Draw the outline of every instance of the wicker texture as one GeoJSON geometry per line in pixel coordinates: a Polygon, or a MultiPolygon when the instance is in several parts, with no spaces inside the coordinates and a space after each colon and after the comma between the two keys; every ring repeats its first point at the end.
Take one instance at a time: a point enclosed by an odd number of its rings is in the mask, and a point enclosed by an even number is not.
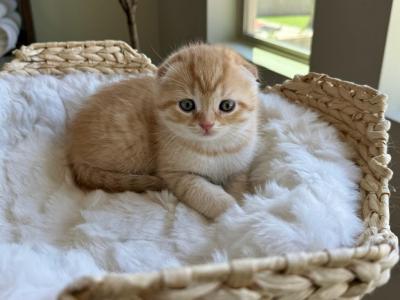
{"type": "MultiPolygon", "coordinates": [[[[386,96],[367,86],[362,86],[336,79],[321,74],[311,73],[305,76],[299,76],[268,89],[282,94],[290,100],[318,111],[323,118],[335,126],[341,133],[344,140],[353,146],[357,154],[357,162],[364,173],[360,185],[362,200],[362,213],[365,229],[359,240],[358,246],[354,248],[336,249],[310,253],[296,253],[264,258],[235,260],[225,264],[212,264],[195,266],[144,274],[118,275],[110,274],[101,278],[84,278],[67,287],[58,298],[62,300],[88,299],[246,299],[358,299],[363,295],[386,283],[390,277],[390,270],[398,260],[398,239],[390,230],[389,221],[389,200],[390,192],[388,186],[392,173],[388,166],[391,157],[387,154],[388,131],[391,124],[384,118],[386,103],[386,96]]],[[[34,44],[15,51],[16,59],[5,66],[3,72],[29,75],[44,74],[60,75],[76,71],[97,72],[109,74],[117,73],[152,72],[156,69],[145,56],[138,53],[122,42],[112,41],[101,42],[77,42],[34,44]]]]}
{"type": "Polygon", "coordinates": [[[141,54],[129,47],[126,43],[119,41],[110,41],[65,42],[39,43],[28,46],[23,46],[21,49],[14,51],[15,59],[10,63],[5,65],[3,71],[10,73],[28,75],[47,74],[58,75],[70,73],[77,71],[92,72],[108,74],[123,73],[134,73],[151,72],[155,70],[155,67],[145,55],[141,54]]]}

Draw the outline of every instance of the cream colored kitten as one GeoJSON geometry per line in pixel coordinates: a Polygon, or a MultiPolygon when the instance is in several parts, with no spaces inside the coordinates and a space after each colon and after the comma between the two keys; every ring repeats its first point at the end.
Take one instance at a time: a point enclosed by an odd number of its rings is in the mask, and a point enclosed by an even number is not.
{"type": "Polygon", "coordinates": [[[212,218],[216,217],[227,209],[243,191],[241,186],[246,183],[246,174],[257,149],[258,97],[257,69],[234,52],[224,47],[205,45],[194,45],[182,49],[171,55],[160,67],[157,75],[127,80],[109,87],[92,96],[72,123],[70,129],[68,158],[77,183],[83,187],[91,189],[99,188],[113,192],[129,190],[138,192],[168,188],[182,201],[207,217],[212,218]]]}

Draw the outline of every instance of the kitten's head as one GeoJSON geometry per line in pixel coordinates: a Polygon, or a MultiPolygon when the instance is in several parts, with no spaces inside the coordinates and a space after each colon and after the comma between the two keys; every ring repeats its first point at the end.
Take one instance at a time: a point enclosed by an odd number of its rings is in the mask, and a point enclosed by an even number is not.
{"type": "Polygon", "coordinates": [[[160,91],[157,108],[159,116],[164,125],[176,135],[193,140],[214,140],[221,137],[236,138],[244,134],[250,126],[254,127],[258,104],[258,75],[257,68],[245,60],[235,52],[225,47],[201,44],[185,47],[171,55],[160,67],[158,71],[158,78],[160,83],[160,91]]]}

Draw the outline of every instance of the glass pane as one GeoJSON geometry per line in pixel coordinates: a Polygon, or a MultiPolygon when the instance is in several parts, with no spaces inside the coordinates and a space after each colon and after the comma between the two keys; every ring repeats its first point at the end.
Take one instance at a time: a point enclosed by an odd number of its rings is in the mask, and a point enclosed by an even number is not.
{"type": "Polygon", "coordinates": [[[245,31],[254,37],[261,40],[309,55],[310,53],[313,30],[313,16],[315,0],[246,0],[245,31]]]}

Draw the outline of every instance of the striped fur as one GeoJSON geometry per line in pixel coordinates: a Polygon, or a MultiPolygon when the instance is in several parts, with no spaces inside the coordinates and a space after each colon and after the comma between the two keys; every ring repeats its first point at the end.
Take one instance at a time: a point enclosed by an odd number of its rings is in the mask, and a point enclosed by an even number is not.
{"type": "Polygon", "coordinates": [[[148,189],[157,190],[167,187],[181,200],[207,217],[214,218],[228,208],[240,194],[236,185],[231,183],[229,178],[240,178],[243,182],[246,173],[257,149],[258,103],[257,69],[234,52],[224,47],[200,44],[185,47],[174,53],[161,65],[156,77],[135,78],[119,83],[97,93],[80,112],[71,125],[68,157],[77,182],[82,186],[88,188],[101,188],[110,192],[129,190],[140,192],[148,189]],[[195,100],[196,110],[189,113],[182,111],[177,102],[187,98],[195,100]],[[224,112],[219,109],[220,102],[226,99],[235,100],[236,106],[232,112],[224,112]],[[200,127],[201,122],[214,123],[213,127],[207,132],[200,127]],[[223,188],[232,186],[235,191],[229,194],[231,188],[223,188]]]}

